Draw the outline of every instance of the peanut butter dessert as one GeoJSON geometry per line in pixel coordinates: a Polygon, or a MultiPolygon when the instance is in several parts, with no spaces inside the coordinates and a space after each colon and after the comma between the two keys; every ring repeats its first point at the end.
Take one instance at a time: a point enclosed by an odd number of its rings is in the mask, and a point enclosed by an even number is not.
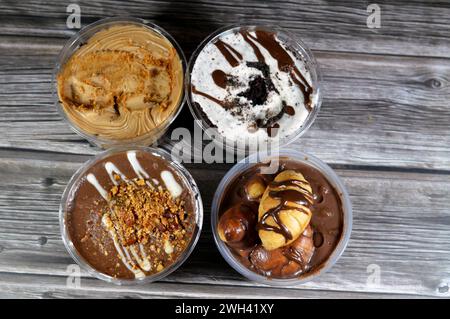
{"type": "Polygon", "coordinates": [[[301,277],[320,269],[331,255],[339,242],[343,231],[343,211],[339,194],[319,171],[308,165],[287,159],[280,159],[280,166],[278,172],[272,175],[262,174],[261,169],[268,164],[261,163],[254,166],[233,181],[227,189],[220,207],[220,219],[217,227],[219,238],[226,243],[234,255],[244,266],[257,273],[267,277],[280,279],[301,277]]]}
{"type": "Polygon", "coordinates": [[[163,159],[146,152],[128,151],[109,156],[91,167],[84,175],[76,187],[67,217],[67,227],[70,238],[79,254],[96,270],[109,276],[122,279],[142,278],[163,271],[178,261],[190,244],[197,226],[196,221],[194,195],[182,177],[163,159]]]}
{"type": "MultiPolygon", "coordinates": [[[[176,49],[168,39],[159,33],[147,27],[133,24],[122,24],[109,27],[94,34],[86,43],[79,47],[65,64],[61,68],[57,78],[58,96],[61,104],[70,121],[83,132],[107,140],[118,141],[136,138],[151,132],[158,127],[162,128],[173,117],[180,106],[183,95],[183,65],[176,49]]],[[[155,135],[162,132],[156,130],[155,135]]]]}

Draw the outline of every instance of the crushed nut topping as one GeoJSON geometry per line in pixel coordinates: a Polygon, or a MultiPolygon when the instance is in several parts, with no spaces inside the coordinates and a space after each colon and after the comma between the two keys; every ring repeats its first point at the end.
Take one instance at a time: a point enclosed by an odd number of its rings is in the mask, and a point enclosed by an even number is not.
{"type": "Polygon", "coordinates": [[[119,179],[121,184],[112,187],[109,192],[110,206],[110,210],[105,212],[111,221],[110,227],[114,227],[121,243],[125,247],[136,244],[149,245],[151,251],[156,251],[155,257],[152,263],[156,265],[159,271],[164,267],[165,261],[170,260],[173,253],[183,251],[186,247],[188,243],[186,240],[186,230],[192,221],[187,219],[183,201],[178,198],[173,198],[169,191],[161,187],[155,188],[148,185],[145,180],[139,179],[127,183],[119,179]],[[164,258],[157,258],[162,252],[166,255],[164,258]]]}

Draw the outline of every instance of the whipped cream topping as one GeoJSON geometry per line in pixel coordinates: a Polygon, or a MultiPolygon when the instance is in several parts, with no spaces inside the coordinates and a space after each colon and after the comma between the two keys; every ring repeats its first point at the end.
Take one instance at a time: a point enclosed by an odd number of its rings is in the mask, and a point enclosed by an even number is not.
{"type": "Polygon", "coordinates": [[[222,35],[207,44],[199,54],[192,69],[191,78],[191,92],[193,102],[200,106],[210,125],[217,128],[218,132],[227,140],[245,145],[282,139],[294,133],[304,123],[315,104],[316,95],[311,85],[311,77],[300,54],[295,52],[278,38],[276,34],[258,30],[252,31],[242,29],[237,32],[230,32],[222,35]]]}

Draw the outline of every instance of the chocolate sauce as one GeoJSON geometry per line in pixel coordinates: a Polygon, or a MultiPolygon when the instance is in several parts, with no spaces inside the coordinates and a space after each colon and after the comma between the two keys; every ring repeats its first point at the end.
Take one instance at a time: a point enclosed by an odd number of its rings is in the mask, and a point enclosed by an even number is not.
{"type": "Polygon", "coordinates": [[[283,114],[293,115],[295,114],[295,110],[291,107],[285,104],[279,113],[274,116],[267,118],[269,119],[262,120],[258,120],[256,123],[257,127],[262,128],[266,128],[268,136],[273,137],[278,133],[279,124],[277,122],[285,115],[283,114]]]}
{"type": "Polygon", "coordinates": [[[312,108],[310,100],[311,90],[306,87],[308,86],[305,85],[296,78],[293,71],[290,72],[291,78],[291,80],[298,86],[299,86],[303,93],[305,97],[305,105],[309,112],[313,111],[312,110],[312,108]]]}
{"type": "Polygon", "coordinates": [[[272,231],[282,235],[285,239],[286,242],[293,238],[291,233],[284,223],[280,220],[280,211],[288,209],[287,205],[288,201],[283,201],[273,208],[269,209],[261,218],[255,229],[259,230],[272,231]],[[278,227],[267,224],[267,219],[271,216],[273,220],[277,225],[278,227]]]}
{"type": "Polygon", "coordinates": [[[243,57],[242,56],[239,52],[230,45],[226,43],[219,39],[215,42],[214,43],[215,45],[226,59],[231,66],[234,67],[238,66],[243,57]],[[238,57],[238,59],[235,58],[238,57]]]}
{"type": "Polygon", "coordinates": [[[292,209],[296,209],[301,211],[306,214],[309,213],[300,207],[290,207],[288,203],[296,203],[296,204],[309,207],[312,201],[311,195],[302,187],[303,185],[299,180],[287,180],[285,181],[277,182],[273,181],[269,185],[270,188],[280,187],[280,189],[270,190],[268,196],[281,202],[273,208],[268,210],[261,218],[257,226],[257,230],[273,231],[280,234],[284,237],[286,242],[293,238],[289,230],[282,222],[280,218],[280,213],[285,210],[292,209]],[[267,224],[267,218],[271,217],[278,227],[275,227],[267,224]],[[288,187],[292,187],[293,185],[297,189],[285,189],[288,187]]]}
{"type": "Polygon", "coordinates": [[[228,76],[227,75],[224,71],[220,70],[216,70],[212,72],[212,77],[216,85],[222,88],[226,88],[227,84],[227,80],[228,76]]]}
{"type": "Polygon", "coordinates": [[[238,33],[240,33],[244,39],[252,48],[259,62],[261,62],[265,64],[265,59],[263,55],[259,49],[253,41],[249,39],[251,38],[254,40],[256,40],[249,32],[248,30],[242,30],[238,33]]]}
{"type": "Polygon", "coordinates": [[[302,191],[298,189],[283,189],[279,190],[272,190],[269,192],[269,196],[274,199],[276,199],[283,203],[284,202],[284,206],[285,208],[289,208],[287,204],[290,202],[305,206],[309,206],[310,203],[308,199],[308,195],[302,191]]]}
{"type": "MultiPolygon", "coordinates": [[[[308,184],[304,182],[299,180],[291,179],[289,180],[277,182],[278,181],[272,181],[270,184],[271,187],[299,187],[303,189],[304,186],[308,184]]],[[[305,192],[304,195],[308,202],[311,202],[312,200],[310,196],[309,197],[309,193],[305,192]]]]}
{"type": "MultiPolygon", "coordinates": [[[[301,172],[312,188],[313,196],[300,192],[293,193],[284,189],[277,192],[269,193],[271,197],[280,199],[280,204],[265,214],[270,215],[276,220],[278,211],[282,210],[286,202],[294,202],[308,207],[312,213],[310,224],[300,237],[288,245],[269,251],[265,250],[256,231],[261,223],[255,224],[251,234],[246,234],[245,243],[239,243],[240,249],[235,248],[238,243],[234,243],[230,248],[237,259],[245,266],[251,270],[268,277],[275,278],[294,278],[307,275],[320,269],[331,255],[341,239],[343,228],[343,211],[341,201],[337,192],[320,172],[311,166],[282,157],[279,161],[279,169],[277,173],[268,175],[261,174],[261,168],[269,164],[263,163],[254,165],[229,184],[220,206],[220,215],[224,214],[227,210],[237,205],[250,204],[250,210],[253,214],[252,221],[258,216],[257,202],[251,201],[245,195],[244,186],[251,180],[259,178],[272,187],[283,188],[282,185],[299,187],[303,182],[290,180],[281,182],[273,182],[277,174],[284,170],[293,170],[301,172]]],[[[283,228],[279,218],[275,229],[263,228],[285,235],[288,240],[290,232],[283,228]]]]}
{"type": "Polygon", "coordinates": [[[295,114],[295,109],[291,106],[285,104],[283,108],[284,113],[288,114],[290,116],[294,116],[295,114]]]}
{"type": "Polygon", "coordinates": [[[232,108],[233,105],[226,101],[223,101],[216,98],[204,92],[200,91],[199,92],[193,84],[191,87],[191,89],[192,93],[197,94],[203,96],[208,99],[218,104],[223,107],[223,108],[228,109],[232,108]]]}
{"type": "MultiPolygon", "coordinates": [[[[311,88],[306,80],[296,66],[294,61],[288,53],[280,44],[275,37],[275,33],[260,30],[256,30],[255,33],[256,35],[255,40],[259,42],[269,53],[273,58],[277,60],[278,67],[281,71],[288,72],[292,71],[296,75],[300,78],[303,83],[300,84],[304,87],[306,92],[310,92],[311,88]]],[[[292,77],[295,78],[295,76],[292,77]]]]}
{"type": "Polygon", "coordinates": [[[266,127],[267,133],[269,137],[273,137],[277,135],[278,131],[278,130],[280,127],[281,126],[277,123],[276,123],[272,125],[267,127],[267,129],[266,127]]]}

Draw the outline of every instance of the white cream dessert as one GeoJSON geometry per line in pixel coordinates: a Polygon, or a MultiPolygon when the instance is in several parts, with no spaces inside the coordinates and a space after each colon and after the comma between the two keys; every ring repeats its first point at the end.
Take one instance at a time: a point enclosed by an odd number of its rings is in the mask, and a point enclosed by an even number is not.
{"type": "Polygon", "coordinates": [[[317,95],[312,85],[311,76],[300,53],[296,51],[278,38],[276,33],[262,30],[249,30],[241,28],[216,37],[203,48],[197,57],[191,73],[191,97],[192,101],[206,117],[209,125],[217,128],[219,134],[229,142],[236,142],[241,145],[250,145],[255,143],[270,142],[288,137],[297,131],[303,124],[314,107],[317,100],[317,95]]]}

